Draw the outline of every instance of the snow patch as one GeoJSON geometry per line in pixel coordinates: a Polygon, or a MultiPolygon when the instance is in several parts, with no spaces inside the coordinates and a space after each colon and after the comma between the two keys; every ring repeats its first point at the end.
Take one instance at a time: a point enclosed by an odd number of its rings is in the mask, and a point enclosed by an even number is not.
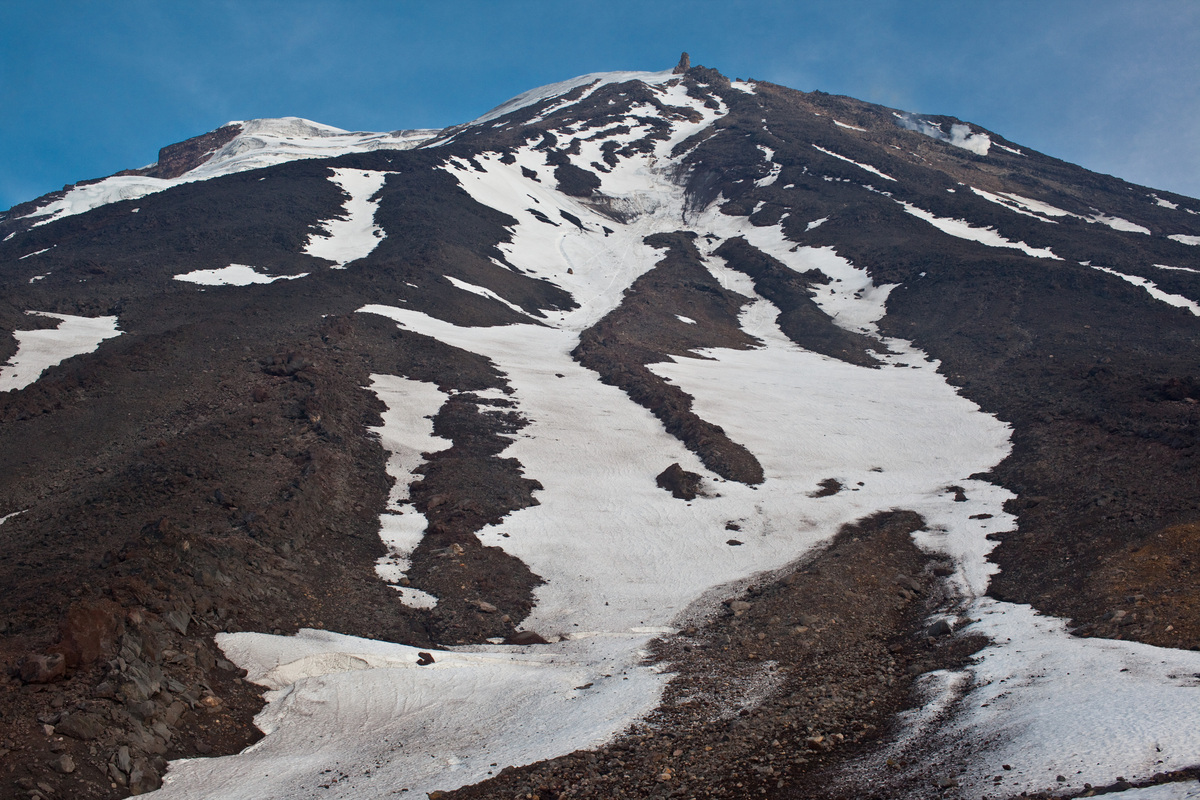
{"type": "MultiPolygon", "coordinates": [[[[1015,200],[1010,196],[989,193],[974,187],[969,187],[973,193],[1005,208],[1011,211],[1049,223],[1057,224],[1055,220],[1047,218],[1030,210],[1027,203],[1015,200]]],[[[947,192],[953,192],[953,189],[948,189],[947,192]]]]}
{"type": "Polygon", "coordinates": [[[382,425],[367,429],[379,437],[382,447],[389,455],[385,471],[394,482],[390,490],[385,511],[380,517],[380,535],[388,552],[378,560],[376,569],[381,578],[396,588],[405,603],[417,608],[431,608],[438,601],[430,594],[398,585],[411,565],[408,559],[422,540],[428,520],[409,503],[409,488],[418,467],[425,462],[424,453],[445,449],[453,443],[434,434],[432,419],[438,412],[448,396],[433,384],[392,375],[372,374],[369,388],[386,407],[382,414],[382,425]]]}
{"type": "Polygon", "coordinates": [[[1178,204],[1172,202],[1153,194],[1149,195],[1158,206],[1174,210],[1179,208],[1178,204]]]}
{"type": "Polygon", "coordinates": [[[330,179],[349,195],[344,204],[345,216],[330,219],[321,223],[327,234],[312,234],[303,250],[307,254],[335,262],[334,268],[344,268],[348,263],[365,257],[370,254],[385,236],[384,230],[373,222],[378,200],[373,198],[383,186],[389,172],[363,170],[344,168],[334,168],[330,179]]]}
{"type": "Polygon", "coordinates": [[[266,284],[279,280],[293,280],[305,277],[308,273],[286,276],[269,276],[252,266],[237,264],[231,264],[227,267],[216,269],[197,270],[190,272],[173,276],[175,280],[210,286],[220,286],[224,285],[241,286],[256,284],[266,284]]]}
{"type": "Polygon", "coordinates": [[[105,340],[120,335],[117,316],[104,316],[91,318],[47,312],[27,311],[30,315],[49,317],[61,320],[57,328],[13,332],[19,348],[6,365],[0,368],[0,392],[12,391],[26,387],[36,381],[45,370],[73,356],[92,352],[105,340]]]}
{"type": "Polygon", "coordinates": [[[1124,274],[1113,269],[1094,265],[1092,268],[1118,277],[1136,286],[1140,286],[1156,299],[1173,306],[1185,308],[1195,315],[1200,316],[1200,304],[1183,296],[1167,293],[1158,288],[1154,282],[1139,276],[1124,274]]]}
{"type": "Polygon", "coordinates": [[[1125,232],[1133,232],[1151,235],[1151,230],[1145,227],[1119,217],[1097,213],[1087,218],[1089,221],[1103,224],[1115,230],[1125,232]]]}
{"type": "Polygon", "coordinates": [[[1167,237],[1168,239],[1192,246],[1200,245],[1200,236],[1180,234],[1174,234],[1167,237]]]}
{"type": "Polygon", "coordinates": [[[890,181],[896,181],[892,177],[869,165],[858,162],[814,144],[814,148],[828,155],[859,167],[890,181]]]}
{"type": "Polygon", "coordinates": [[[1062,260],[1052,253],[1049,248],[1034,248],[1023,242],[1014,242],[1005,238],[992,228],[980,228],[971,225],[964,220],[938,217],[907,202],[896,200],[909,213],[928,222],[935,227],[950,235],[965,239],[976,241],[991,247],[1011,248],[1020,250],[1031,256],[1058,260],[1062,260]]]}
{"type": "Polygon", "coordinates": [[[505,299],[490,289],[466,282],[448,275],[443,275],[444,278],[457,288],[480,296],[500,302],[512,310],[525,316],[529,315],[519,306],[505,299]]]}

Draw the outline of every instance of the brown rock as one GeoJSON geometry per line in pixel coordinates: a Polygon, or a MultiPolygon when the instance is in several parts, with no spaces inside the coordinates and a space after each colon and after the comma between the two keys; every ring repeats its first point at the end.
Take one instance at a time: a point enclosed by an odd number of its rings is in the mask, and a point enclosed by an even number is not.
{"type": "Polygon", "coordinates": [[[522,645],[547,644],[546,640],[538,634],[532,631],[520,631],[515,633],[507,638],[507,643],[514,645],[522,645]]]}
{"type": "Polygon", "coordinates": [[[123,629],[122,613],[118,604],[105,600],[95,602],[76,603],[70,607],[60,627],[60,647],[68,666],[73,667],[91,663],[113,651],[123,629]]]}
{"type": "Polygon", "coordinates": [[[48,655],[32,654],[26,657],[20,666],[19,671],[22,682],[41,684],[57,681],[64,677],[66,668],[66,659],[61,653],[54,653],[48,655]]]}

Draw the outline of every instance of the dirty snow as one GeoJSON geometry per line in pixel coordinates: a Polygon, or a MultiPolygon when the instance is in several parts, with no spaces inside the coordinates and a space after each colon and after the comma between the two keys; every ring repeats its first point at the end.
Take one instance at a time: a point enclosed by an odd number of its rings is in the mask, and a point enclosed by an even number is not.
{"type": "Polygon", "coordinates": [[[1200,797],[1200,782],[1193,780],[1162,784],[1148,787],[1131,789],[1120,792],[1110,793],[1104,796],[1110,800],[1195,800],[1200,797]]]}
{"type": "Polygon", "coordinates": [[[320,225],[327,233],[311,235],[303,251],[307,254],[335,262],[334,268],[344,268],[347,263],[368,256],[386,234],[374,221],[374,216],[379,200],[373,199],[385,182],[388,172],[341,168],[333,168],[331,180],[349,195],[344,204],[345,216],[323,221],[320,225]]]}
{"type": "Polygon", "coordinates": [[[103,316],[92,318],[47,312],[27,311],[30,315],[49,317],[61,320],[56,328],[13,332],[19,348],[6,365],[0,366],[0,392],[17,390],[32,384],[45,370],[73,356],[93,352],[103,340],[119,336],[117,316],[103,316]]]}
{"type": "Polygon", "coordinates": [[[255,284],[265,284],[280,280],[292,280],[304,277],[309,273],[283,276],[270,276],[260,272],[253,266],[237,264],[231,264],[225,268],[196,270],[186,273],[173,276],[175,280],[210,286],[221,286],[225,285],[240,286],[255,284]]]}

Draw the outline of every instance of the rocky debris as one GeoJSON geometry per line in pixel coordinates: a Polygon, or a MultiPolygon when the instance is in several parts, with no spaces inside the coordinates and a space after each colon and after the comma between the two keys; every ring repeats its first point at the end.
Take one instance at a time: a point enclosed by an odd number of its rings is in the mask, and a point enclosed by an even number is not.
{"type": "Polygon", "coordinates": [[[877,797],[840,773],[839,768],[887,738],[896,712],[921,702],[913,681],[924,670],[960,665],[983,641],[951,638],[934,641],[924,634],[926,613],[947,599],[929,568],[933,562],[911,543],[910,532],[922,525],[917,514],[891,511],[846,527],[828,548],[770,582],[754,583],[722,605],[725,611],[654,644],[654,654],[674,675],[659,709],[606,746],[523,767],[507,768],[483,783],[446,793],[447,798],[537,797],[584,798],[747,797],[806,798],[877,797]],[[918,585],[923,601],[897,595],[896,571],[918,585]]]}
{"type": "Polygon", "coordinates": [[[693,500],[700,494],[702,478],[699,474],[681,469],[681,465],[677,462],[672,464],[656,477],[656,484],[661,488],[671,492],[672,496],[678,499],[693,500]]]}

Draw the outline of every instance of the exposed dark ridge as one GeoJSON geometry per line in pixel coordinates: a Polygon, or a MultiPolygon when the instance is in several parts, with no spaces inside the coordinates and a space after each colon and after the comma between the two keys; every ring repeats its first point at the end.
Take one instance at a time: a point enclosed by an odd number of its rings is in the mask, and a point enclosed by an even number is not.
{"type": "Polygon", "coordinates": [[[115,175],[141,175],[163,179],[175,178],[207,162],[214,153],[241,133],[243,126],[239,123],[230,123],[212,131],[160,149],[156,163],[148,168],[124,170],[115,175]]]}
{"type": "Polygon", "coordinates": [[[604,382],[619,387],[663,422],[665,429],[698,455],[709,469],[727,479],[755,485],[764,479],[760,463],[745,447],[731,440],[721,427],[703,419],[691,410],[692,397],[648,369],[645,365],[664,360],[669,356],[692,356],[690,350],[706,347],[751,347],[755,342],[739,328],[737,314],[747,299],[722,287],[702,264],[691,233],[680,232],[648,236],[645,243],[668,250],[662,260],[628,289],[620,306],[582,334],[572,355],[584,366],[599,373],[604,382]],[[680,312],[696,321],[696,325],[679,321],[674,312],[680,312]]]}
{"type": "Polygon", "coordinates": [[[881,343],[869,337],[840,328],[812,299],[812,285],[827,285],[830,279],[817,269],[801,275],[755,247],[739,236],[726,240],[713,252],[726,260],[727,266],[752,277],[756,291],[781,309],[776,318],[781,330],[795,343],[806,349],[861,366],[879,366],[872,353],[882,347],[881,343]]]}
{"type": "Polygon", "coordinates": [[[427,462],[415,471],[424,477],[409,488],[414,506],[428,518],[427,531],[411,558],[412,566],[407,574],[412,586],[438,597],[438,605],[431,613],[431,631],[436,640],[446,645],[481,643],[489,637],[510,637],[533,607],[532,591],[543,581],[515,557],[496,547],[483,547],[474,533],[487,525],[496,524],[511,511],[539,504],[532,493],[543,488],[538,481],[525,478],[519,460],[498,456],[511,442],[510,437],[528,424],[517,412],[503,410],[513,403],[502,400],[485,400],[468,393],[453,395],[434,418],[434,434],[453,441],[451,448],[429,455],[427,462]]]}

